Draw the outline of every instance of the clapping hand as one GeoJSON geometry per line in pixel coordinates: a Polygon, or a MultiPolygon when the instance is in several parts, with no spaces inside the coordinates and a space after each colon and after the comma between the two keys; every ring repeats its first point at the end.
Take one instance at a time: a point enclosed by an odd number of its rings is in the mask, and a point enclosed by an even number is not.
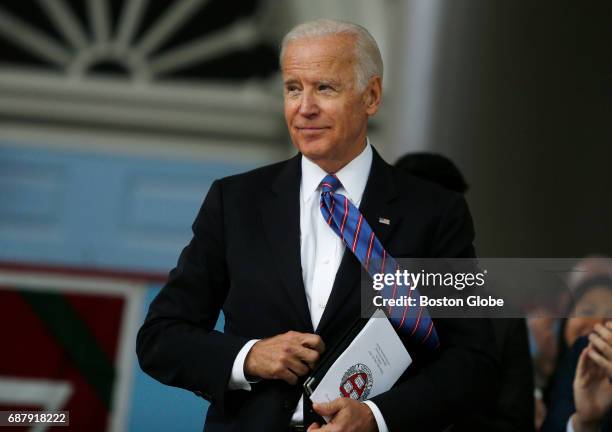
{"type": "Polygon", "coordinates": [[[596,325],[593,332],[589,337],[589,344],[582,352],[579,359],[573,385],[576,410],[572,420],[575,431],[580,432],[594,431],[598,430],[604,417],[612,408],[612,322],[607,322],[605,326],[600,324],[596,325]]]}
{"type": "Polygon", "coordinates": [[[612,321],[607,321],[605,325],[599,324],[595,325],[594,330],[589,336],[590,345],[588,346],[591,348],[587,353],[590,359],[602,369],[612,381],[612,321]]]}

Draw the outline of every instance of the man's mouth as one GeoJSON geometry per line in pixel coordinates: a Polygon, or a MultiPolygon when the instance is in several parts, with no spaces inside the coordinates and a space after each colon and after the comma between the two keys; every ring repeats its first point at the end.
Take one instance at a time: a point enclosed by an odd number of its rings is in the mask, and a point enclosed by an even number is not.
{"type": "Polygon", "coordinates": [[[329,127],[319,126],[307,126],[303,127],[299,126],[295,128],[299,131],[309,132],[313,132],[325,130],[330,128],[329,127]]]}

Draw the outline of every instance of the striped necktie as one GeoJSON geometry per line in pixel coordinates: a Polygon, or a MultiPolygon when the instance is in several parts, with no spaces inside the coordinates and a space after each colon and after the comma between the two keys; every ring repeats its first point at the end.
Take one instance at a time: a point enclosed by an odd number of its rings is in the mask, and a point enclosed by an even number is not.
{"type": "MultiPolygon", "coordinates": [[[[358,209],[343,195],[335,192],[343,185],[336,176],[330,174],[325,177],[320,184],[321,188],[320,207],[324,220],[343,241],[360,262],[368,274],[372,276],[376,273],[390,273],[395,274],[400,268],[394,258],[387,253],[366,220],[358,209]]],[[[387,313],[394,328],[401,334],[409,337],[412,343],[422,344],[429,348],[434,349],[440,344],[431,318],[426,308],[418,306],[418,299],[420,295],[417,289],[411,290],[405,285],[386,286],[380,291],[383,298],[398,298],[403,295],[417,299],[417,306],[388,306],[387,313]]]]}

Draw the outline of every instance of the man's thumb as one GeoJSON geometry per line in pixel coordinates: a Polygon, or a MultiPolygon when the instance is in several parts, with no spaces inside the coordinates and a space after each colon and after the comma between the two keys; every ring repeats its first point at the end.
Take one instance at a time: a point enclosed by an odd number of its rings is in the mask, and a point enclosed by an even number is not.
{"type": "Polygon", "coordinates": [[[317,403],[313,404],[313,408],[319,415],[326,416],[332,416],[341,409],[342,403],[342,398],[338,398],[328,403],[317,403]]]}

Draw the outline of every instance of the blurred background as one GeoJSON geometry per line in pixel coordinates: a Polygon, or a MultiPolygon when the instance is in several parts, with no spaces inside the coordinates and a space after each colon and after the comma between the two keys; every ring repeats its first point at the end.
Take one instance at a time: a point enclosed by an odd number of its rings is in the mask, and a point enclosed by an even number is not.
{"type": "Polygon", "coordinates": [[[212,180],[286,158],[294,154],[282,116],[282,88],[278,66],[278,45],[284,33],[298,22],[324,17],[349,20],[366,26],[379,43],[385,64],[383,110],[371,121],[370,141],[390,164],[407,152],[426,151],[444,154],[457,164],[470,186],[467,196],[476,225],[478,255],[485,257],[580,257],[592,254],[612,255],[612,63],[610,47],[610,8],[605,2],[478,0],[242,0],[25,0],[0,2],[0,334],[5,342],[0,367],[0,408],[69,409],[73,426],[96,430],[201,430],[207,403],[189,392],[160,385],[139,371],[134,354],[135,334],[148,306],[191,235],[190,226],[212,180]]]}

